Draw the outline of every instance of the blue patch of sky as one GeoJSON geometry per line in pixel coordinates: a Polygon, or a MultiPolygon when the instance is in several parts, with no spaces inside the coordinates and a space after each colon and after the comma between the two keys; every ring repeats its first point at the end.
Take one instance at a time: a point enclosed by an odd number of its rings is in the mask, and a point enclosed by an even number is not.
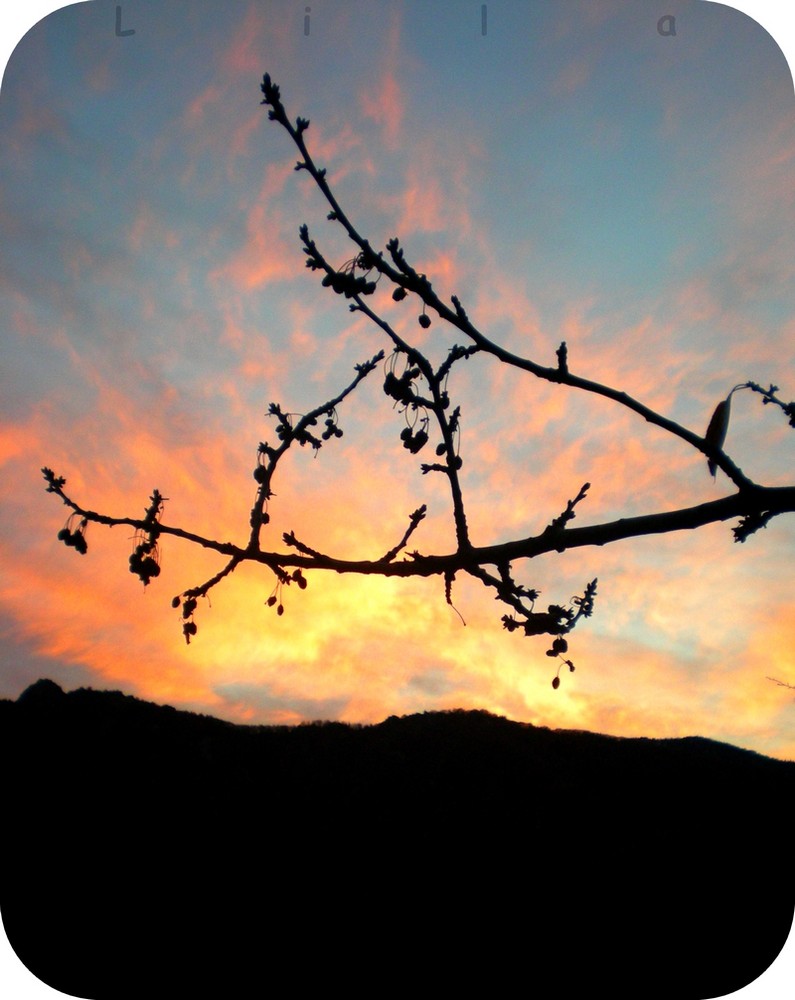
{"type": "Polygon", "coordinates": [[[437,12],[427,11],[428,30],[412,35],[433,93],[433,115],[460,123],[462,80],[470,94],[471,127],[490,149],[484,211],[499,236],[503,256],[533,275],[533,296],[549,320],[560,320],[567,299],[601,291],[641,303],[659,298],[673,277],[684,278],[677,253],[684,242],[689,245],[688,272],[725,253],[732,234],[714,199],[716,177],[733,148],[733,110],[742,108],[763,74],[773,80],[788,70],[776,46],[742,14],[712,5],[687,5],[677,38],[663,38],[656,30],[658,11],[639,3],[634,21],[622,10],[620,31],[609,17],[584,35],[566,37],[565,20],[577,20],[576,5],[533,4],[489,5],[489,36],[478,38],[462,14],[473,5],[458,6],[446,30],[459,32],[461,45],[447,45],[445,62],[434,58],[442,25],[437,12]],[[563,84],[567,68],[583,73],[571,94],[563,84]],[[515,73],[516,63],[524,63],[524,75],[515,73]],[[489,55],[499,50],[501,66],[489,55]],[[664,117],[673,107],[673,123],[664,117]],[[499,36],[500,46],[488,47],[499,36]]]}

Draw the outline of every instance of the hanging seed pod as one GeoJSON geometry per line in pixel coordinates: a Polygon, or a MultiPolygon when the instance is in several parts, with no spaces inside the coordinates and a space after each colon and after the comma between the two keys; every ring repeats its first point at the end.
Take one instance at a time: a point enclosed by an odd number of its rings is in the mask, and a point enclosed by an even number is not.
{"type": "Polygon", "coordinates": [[[421,327],[425,329],[429,328],[431,324],[431,317],[424,313],[418,317],[418,321],[421,327]]]}
{"type": "Polygon", "coordinates": [[[406,290],[402,287],[396,287],[392,294],[392,297],[395,302],[399,302],[406,298],[407,294],[406,290]]]}
{"type": "Polygon", "coordinates": [[[394,373],[388,372],[385,379],[383,387],[384,392],[389,396],[398,400],[401,398],[401,385],[394,373]]]}
{"type": "Polygon", "coordinates": [[[144,559],[141,569],[142,578],[145,584],[147,584],[151,578],[159,576],[160,572],[160,567],[156,560],[150,556],[149,556],[144,559]]]}
{"type": "Polygon", "coordinates": [[[559,687],[560,683],[560,679],[557,675],[552,681],[552,685],[553,689],[557,689],[559,687]]]}
{"type": "Polygon", "coordinates": [[[420,429],[412,440],[405,442],[405,446],[408,447],[412,454],[417,454],[424,446],[428,440],[428,435],[426,431],[420,429]]]}

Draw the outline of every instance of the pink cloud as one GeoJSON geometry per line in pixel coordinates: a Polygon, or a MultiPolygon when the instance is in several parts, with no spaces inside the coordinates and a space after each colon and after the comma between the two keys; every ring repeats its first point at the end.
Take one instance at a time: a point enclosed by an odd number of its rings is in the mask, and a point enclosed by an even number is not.
{"type": "Polygon", "coordinates": [[[382,140],[389,149],[395,149],[399,143],[405,112],[405,100],[398,82],[402,27],[400,9],[392,7],[390,15],[390,21],[385,48],[381,56],[380,63],[382,70],[381,79],[375,85],[367,84],[359,90],[359,103],[364,115],[375,122],[381,130],[382,140]]]}
{"type": "Polygon", "coordinates": [[[208,107],[217,106],[224,94],[224,90],[216,82],[207,85],[204,89],[193,97],[188,104],[185,113],[187,124],[192,128],[198,127],[201,123],[208,107]]]}
{"type": "Polygon", "coordinates": [[[108,90],[111,85],[113,78],[110,59],[88,62],[87,80],[89,87],[93,90],[102,93],[108,90]]]}
{"type": "Polygon", "coordinates": [[[127,238],[130,249],[137,255],[151,251],[153,244],[173,250],[180,246],[181,238],[178,232],[166,228],[148,204],[141,204],[129,228],[127,238]]]}
{"type": "MultiPolygon", "coordinates": [[[[246,155],[249,151],[252,138],[257,135],[264,125],[261,108],[251,114],[233,129],[228,144],[228,158],[233,161],[246,155]]],[[[229,169],[228,176],[233,179],[234,175],[229,169]]]]}
{"type": "Polygon", "coordinates": [[[382,131],[383,138],[388,148],[395,148],[399,141],[405,110],[405,103],[399,85],[392,72],[386,71],[378,87],[374,88],[367,87],[360,92],[359,98],[363,114],[374,121],[382,131]]]}
{"type": "MultiPolygon", "coordinates": [[[[367,194],[358,178],[364,175],[371,178],[377,172],[366,138],[347,121],[343,120],[333,125],[312,121],[307,141],[310,154],[317,168],[327,170],[330,186],[339,197],[342,193],[341,184],[348,177],[355,177],[357,199],[366,199],[367,194]]],[[[312,200],[315,205],[316,192],[308,174],[301,174],[298,188],[303,199],[312,200]]],[[[289,174],[295,177],[294,162],[288,162],[289,174]]],[[[357,220],[352,219],[355,226],[357,220]]]]}
{"type": "Polygon", "coordinates": [[[478,201],[477,178],[484,153],[476,142],[470,142],[462,149],[460,136],[438,130],[433,137],[419,136],[412,143],[412,155],[406,166],[404,187],[395,198],[398,215],[394,227],[403,239],[415,232],[445,232],[462,247],[484,238],[476,236],[472,212],[478,201]]]}
{"type": "Polygon", "coordinates": [[[267,7],[252,3],[248,7],[244,16],[236,30],[231,41],[220,57],[220,64],[223,71],[239,76],[261,75],[267,68],[263,64],[263,51],[279,50],[285,57],[292,48],[292,40],[295,34],[295,27],[288,18],[274,18],[267,7]]]}
{"type": "Polygon", "coordinates": [[[591,58],[580,57],[569,62],[559,70],[555,78],[551,81],[550,90],[552,96],[557,98],[568,97],[585,86],[590,78],[592,70],[590,64],[591,58]]]}
{"type": "Polygon", "coordinates": [[[297,245],[293,220],[285,216],[285,211],[274,202],[270,188],[266,182],[256,202],[247,211],[245,222],[245,243],[222,263],[210,272],[210,278],[221,285],[229,281],[239,288],[250,291],[270,283],[294,278],[300,252],[297,245]]]}

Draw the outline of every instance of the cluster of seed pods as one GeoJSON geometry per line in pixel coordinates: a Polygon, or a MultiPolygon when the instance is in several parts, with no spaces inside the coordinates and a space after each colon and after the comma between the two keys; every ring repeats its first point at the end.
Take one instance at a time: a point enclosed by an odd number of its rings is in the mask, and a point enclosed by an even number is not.
{"type": "Polygon", "coordinates": [[[334,408],[327,410],[327,417],[325,421],[325,430],[321,433],[322,440],[329,440],[333,437],[340,438],[343,436],[343,431],[338,425],[338,419],[336,411],[334,408]]]}
{"type": "Polygon", "coordinates": [[[138,576],[146,587],[150,580],[160,574],[158,547],[156,542],[150,538],[139,542],[136,546],[129,558],[129,566],[130,572],[138,576]]]}
{"type": "Polygon", "coordinates": [[[190,644],[191,637],[196,635],[197,631],[197,626],[193,619],[193,615],[197,606],[197,601],[195,597],[188,598],[183,602],[180,596],[175,596],[172,600],[172,607],[176,609],[182,606],[182,630],[187,644],[190,644]]]}
{"type": "Polygon", "coordinates": [[[58,539],[62,541],[69,547],[73,547],[81,554],[86,554],[87,550],[87,543],[85,537],[85,531],[88,523],[86,518],[81,519],[76,529],[72,529],[72,525],[77,515],[72,514],[67,521],[65,526],[58,532],[58,539]]]}

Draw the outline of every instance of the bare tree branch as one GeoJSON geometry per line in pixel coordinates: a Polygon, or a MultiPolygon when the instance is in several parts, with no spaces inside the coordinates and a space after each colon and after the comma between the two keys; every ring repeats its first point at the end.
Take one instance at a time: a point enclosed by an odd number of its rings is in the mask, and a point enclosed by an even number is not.
{"type": "Polygon", "coordinates": [[[768,677],[766,678],[774,683],[778,686],[785,687],[789,689],[795,689],[795,685],[777,679],[772,677],[768,677]]]}
{"type": "Polygon", "coordinates": [[[302,416],[271,402],[268,415],[276,421],[276,443],[259,442],[253,476],[259,487],[248,520],[248,539],[245,545],[219,541],[163,522],[165,499],[155,489],[142,518],[112,517],[81,506],[64,491],[66,480],[47,468],[42,469],[48,489],[72,511],[58,538],[85,555],[85,530],[88,523],[131,526],[137,534],[129,568],[147,584],[159,574],[159,546],[164,537],[174,537],[218,553],[226,559],[223,568],[203,583],[187,589],[172,600],[173,607],[182,607],[182,626],[187,643],[197,631],[194,615],[198,600],[245,562],[258,562],[272,570],[277,581],[266,603],[283,613],[282,588],[295,584],[302,590],[307,584],[304,572],[318,571],[400,578],[443,576],[446,600],[452,607],[452,584],[458,572],[480,580],[511,613],[502,616],[503,628],[529,635],[549,634],[554,637],[547,655],[560,661],[552,686],[559,686],[561,665],[574,670],[565,636],[594,611],[597,579],[586,583],[580,596],[538,609],[539,592],[514,580],[512,565],[552,552],[608,544],[635,537],[689,530],[738,517],[734,538],[741,543],[779,514],[795,512],[795,486],[767,487],[752,482],[723,450],[731,393],[746,388],[763,395],[763,403],[778,405],[795,428],[795,404],[780,401],[777,385],[764,389],[752,381],[737,385],[719,407],[708,431],[702,436],[651,409],[624,392],[572,373],[569,346],[562,341],[556,352],[556,364],[550,367],[511,353],[488,338],[473,324],[457,295],[447,305],[437,295],[429,278],[409,263],[397,238],[389,239],[383,252],[376,252],[343,211],[328,182],[325,169],[317,167],[304,140],[310,122],[298,117],[294,126],[286,114],[278,87],[265,75],[261,88],[270,119],[284,128],[301,154],[295,170],[308,173],[331,207],[327,218],[341,226],[356,248],[355,255],[337,268],[329,262],[303,223],[298,231],[309,270],[322,273],[321,285],[347,300],[350,310],[363,314],[392,347],[388,358],[382,350],[367,362],[355,366],[356,378],[338,394],[302,416]],[[605,397],[691,446],[727,475],[737,492],[706,503],[590,525],[570,526],[590,490],[589,482],[537,533],[487,546],[476,546],[470,537],[460,473],[461,406],[452,406],[448,382],[454,366],[475,356],[486,356],[548,382],[605,397]],[[289,532],[282,535],[285,551],[264,550],[260,531],[270,521],[268,506],[279,461],[294,443],[319,450],[325,442],[342,436],[336,409],[382,361],[385,369],[384,393],[404,419],[400,442],[413,456],[430,445],[432,431],[438,431],[436,461],[420,463],[423,474],[441,473],[448,481],[457,548],[446,554],[424,554],[406,549],[427,514],[425,504],[415,510],[399,543],[378,558],[355,560],[322,552],[289,532]],[[422,306],[418,324],[426,330],[437,318],[465,335],[467,346],[451,345],[439,367],[396,331],[370,303],[382,279],[393,286],[392,299],[398,303],[414,295],[422,306]],[[326,429],[317,431],[321,418],[326,429]]]}

